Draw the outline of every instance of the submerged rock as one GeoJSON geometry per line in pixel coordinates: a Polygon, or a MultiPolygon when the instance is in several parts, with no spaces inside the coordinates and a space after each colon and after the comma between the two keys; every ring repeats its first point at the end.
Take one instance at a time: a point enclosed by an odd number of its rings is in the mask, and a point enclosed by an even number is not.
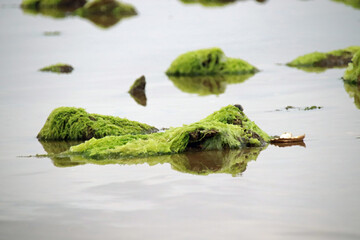
{"type": "Polygon", "coordinates": [[[360,84],[360,50],[354,54],[354,55],[345,72],[343,78],[347,82],[360,84]]]}
{"type": "Polygon", "coordinates": [[[84,7],[81,8],[76,11],[76,15],[88,19],[97,25],[106,28],[114,25],[118,22],[123,18],[132,16],[137,15],[137,11],[132,5],[113,0],[93,0],[93,1],[86,3],[84,7]]]}
{"type": "Polygon", "coordinates": [[[132,86],[131,86],[129,91],[128,91],[135,101],[139,104],[143,106],[146,106],[147,102],[147,100],[145,92],[146,81],[144,76],[139,77],[141,78],[136,79],[132,86]]]}
{"type": "Polygon", "coordinates": [[[218,48],[209,48],[185,53],[176,58],[166,72],[167,75],[172,76],[194,76],[217,75],[230,75],[253,74],[259,71],[256,68],[244,60],[226,57],[222,50],[218,48]]]}
{"type": "Polygon", "coordinates": [[[208,76],[168,76],[171,81],[172,81],[174,85],[182,91],[188,93],[195,93],[201,96],[212,95],[210,94],[218,95],[224,93],[226,89],[227,84],[240,83],[245,81],[254,74],[246,74],[244,75],[230,75],[208,76]]]}
{"type": "Polygon", "coordinates": [[[342,3],[353,7],[353,8],[360,9],[360,1],[358,0],[331,0],[333,1],[342,3]]]}
{"type": "Polygon", "coordinates": [[[322,72],[328,68],[341,67],[346,67],[351,60],[353,56],[356,52],[360,50],[360,46],[353,46],[343,49],[336,50],[329,52],[325,53],[321,52],[315,52],[304,55],[297,58],[286,64],[291,67],[296,67],[302,70],[310,72],[322,72]]]}
{"type": "Polygon", "coordinates": [[[71,65],[59,63],[57,64],[48,66],[41,69],[39,71],[51,72],[60,73],[70,73],[72,72],[74,68],[71,65]]]}
{"type": "Polygon", "coordinates": [[[158,131],[155,127],[123,118],[87,113],[83,108],[65,107],[59,107],[52,111],[41,130],[37,136],[38,140],[87,140],[93,138],[101,138],[107,136],[117,136],[129,134],[146,134],[158,131]]]}
{"type": "Polygon", "coordinates": [[[136,135],[110,136],[100,139],[92,139],[80,145],[71,147],[67,154],[74,156],[78,155],[85,158],[96,159],[105,159],[143,157],[179,153],[192,150],[205,150],[236,149],[250,147],[261,147],[266,145],[270,139],[268,135],[263,131],[253,122],[248,119],[244,112],[235,106],[229,105],[212,114],[200,121],[192,124],[170,129],[165,131],[147,135],[136,135]]]}

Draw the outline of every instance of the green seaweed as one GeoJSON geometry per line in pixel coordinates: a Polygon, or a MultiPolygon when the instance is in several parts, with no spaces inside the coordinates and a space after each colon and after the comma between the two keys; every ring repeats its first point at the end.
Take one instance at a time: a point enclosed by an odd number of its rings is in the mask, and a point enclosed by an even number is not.
{"type": "Polygon", "coordinates": [[[360,0],[331,0],[333,1],[342,3],[346,5],[352,6],[353,8],[360,9],[360,0]]]}
{"type": "Polygon", "coordinates": [[[93,138],[101,138],[107,136],[115,136],[131,134],[145,134],[157,131],[157,128],[145,124],[117,117],[94,114],[89,114],[83,108],[65,107],[59,107],[52,111],[38,135],[37,138],[41,140],[87,140],[93,138]]]}
{"type": "Polygon", "coordinates": [[[348,65],[343,77],[344,81],[345,81],[356,84],[360,84],[360,49],[359,51],[355,53],[353,58],[352,59],[352,60],[348,65]]]}
{"type": "Polygon", "coordinates": [[[40,69],[39,71],[49,72],[60,73],[71,73],[73,71],[73,67],[72,66],[68,64],[59,63],[57,64],[51,65],[40,69]]]}
{"type": "Polygon", "coordinates": [[[259,71],[256,68],[244,60],[226,57],[222,50],[218,48],[211,48],[207,49],[203,49],[195,51],[191,51],[183,54],[176,58],[172,63],[166,72],[167,76],[194,76],[217,75],[224,75],[247,74],[253,74],[259,71]]]}
{"type": "Polygon", "coordinates": [[[70,10],[70,9],[74,10],[75,9],[83,6],[86,2],[86,0],[23,0],[20,6],[24,9],[33,9],[52,8],[56,8],[63,9],[65,12],[65,9],[70,10]]]}
{"type": "Polygon", "coordinates": [[[294,67],[309,72],[322,72],[329,68],[342,67],[346,67],[351,60],[353,56],[356,52],[360,50],[360,46],[350,46],[350,47],[343,49],[336,50],[325,53],[321,52],[315,52],[303,55],[286,64],[291,67],[294,67]]]}
{"type": "Polygon", "coordinates": [[[233,3],[234,3],[238,0],[179,0],[182,2],[186,4],[193,4],[198,3],[206,7],[215,7],[224,6],[233,3]]]}
{"type": "Polygon", "coordinates": [[[208,150],[237,149],[247,147],[258,147],[265,146],[271,138],[257,126],[254,122],[250,121],[242,111],[237,107],[230,105],[212,114],[200,121],[192,124],[170,129],[164,132],[160,132],[147,135],[136,135],[110,136],[99,139],[92,139],[80,145],[71,147],[69,152],[65,153],[72,156],[79,155],[86,158],[97,159],[111,159],[153,156],[180,153],[193,150],[208,150]]]}
{"type": "Polygon", "coordinates": [[[237,75],[203,76],[167,76],[172,81],[174,85],[182,91],[188,93],[195,93],[200,96],[204,96],[212,94],[217,95],[224,93],[226,89],[227,84],[231,84],[240,83],[245,81],[254,74],[247,74],[243,75],[237,75]]]}

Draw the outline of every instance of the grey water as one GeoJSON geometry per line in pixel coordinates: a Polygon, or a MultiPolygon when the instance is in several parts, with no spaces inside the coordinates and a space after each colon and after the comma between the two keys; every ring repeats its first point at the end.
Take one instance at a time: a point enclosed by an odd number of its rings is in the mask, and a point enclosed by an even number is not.
{"type": "MultiPolygon", "coordinates": [[[[283,64],[301,55],[315,51],[329,51],[360,44],[360,10],[339,2],[328,0],[306,1],[295,0],[239,1],[220,7],[207,7],[200,4],[185,4],[177,0],[128,0],[138,11],[139,15],[123,19],[109,28],[101,28],[88,20],[73,16],[58,19],[47,16],[26,14],[19,7],[21,0],[0,0],[0,184],[0,239],[241,239],[360,239],[360,160],[360,106],[356,99],[359,89],[346,87],[341,79],[345,69],[330,69],[321,73],[311,73],[288,67],[283,64]],[[234,175],[223,173],[198,174],[179,170],[167,162],[152,164],[150,160],[137,164],[75,164],[71,166],[57,163],[54,159],[17,157],[45,153],[47,148],[37,141],[36,136],[51,111],[58,106],[72,106],[85,108],[88,112],[117,116],[150,124],[160,128],[192,123],[227,105],[242,104],[246,115],[270,135],[278,135],[288,130],[295,135],[306,134],[305,146],[281,147],[270,145],[259,153],[256,159],[247,163],[246,170],[234,175]],[[174,59],[183,52],[216,46],[222,48],[227,56],[244,59],[262,71],[239,84],[226,84],[219,93],[202,95],[179,88],[164,73],[174,59]],[[147,107],[137,104],[128,93],[129,87],[141,74],[146,76],[147,107]],[[71,74],[62,75],[39,72],[39,68],[60,62],[70,63],[75,69],[71,74]],[[275,111],[289,106],[302,107],[316,105],[324,108],[310,111],[289,110],[275,111]]],[[[204,156],[194,155],[185,157],[194,161],[204,156]]],[[[228,155],[210,155],[207,160],[228,155]]]]}

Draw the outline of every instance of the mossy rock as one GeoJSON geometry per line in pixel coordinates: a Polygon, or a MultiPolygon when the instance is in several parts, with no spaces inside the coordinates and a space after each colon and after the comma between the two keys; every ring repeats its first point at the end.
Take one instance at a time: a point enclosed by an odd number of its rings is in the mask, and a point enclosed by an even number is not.
{"type": "Polygon", "coordinates": [[[136,79],[132,86],[131,86],[129,91],[128,91],[134,100],[139,104],[143,106],[146,106],[147,104],[147,100],[145,92],[146,83],[145,76],[141,76],[140,78],[136,79]]]}
{"type": "Polygon", "coordinates": [[[226,57],[222,50],[218,48],[209,48],[185,53],[176,58],[166,72],[167,75],[172,76],[194,76],[217,75],[231,75],[252,74],[258,72],[256,68],[244,60],[226,57]]]}
{"type": "Polygon", "coordinates": [[[40,140],[87,140],[93,138],[101,138],[107,136],[117,136],[131,134],[146,134],[156,132],[157,128],[145,124],[118,117],[108,116],[96,114],[89,114],[83,108],[65,107],[59,107],[52,111],[38,135],[37,138],[40,140]]]}
{"type": "Polygon", "coordinates": [[[95,0],[85,4],[85,6],[77,10],[75,14],[81,17],[88,19],[94,23],[98,26],[105,28],[107,28],[114,25],[122,19],[128,17],[137,15],[136,9],[130,4],[125,3],[113,0],[95,0]]]}
{"type": "Polygon", "coordinates": [[[86,1],[87,0],[23,0],[21,6],[24,9],[31,9],[38,10],[43,9],[56,8],[63,11],[73,11],[85,5],[86,1]]]}
{"type": "Polygon", "coordinates": [[[360,84],[360,49],[359,51],[355,53],[354,57],[353,57],[351,62],[349,63],[347,68],[344,74],[343,79],[348,82],[356,84],[360,84]]]}
{"type": "Polygon", "coordinates": [[[333,1],[342,3],[350,6],[357,9],[360,9],[360,0],[331,0],[333,1]]]}
{"type": "Polygon", "coordinates": [[[182,2],[186,4],[197,4],[197,3],[202,5],[206,7],[215,7],[224,6],[233,3],[234,3],[238,0],[179,0],[182,2]]]}
{"type": "Polygon", "coordinates": [[[186,76],[169,76],[169,78],[174,84],[177,88],[184,92],[189,93],[197,94],[200,96],[204,96],[213,94],[215,95],[219,95],[225,92],[227,84],[241,83],[245,81],[254,74],[247,74],[245,75],[230,75],[208,76],[192,76],[194,77],[186,76]]]}
{"type": "Polygon", "coordinates": [[[354,99],[354,103],[357,108],[360,109],[360,84],[356,84],[347,82],[345,80],[344,84],[344,88],[349,95],[350,97],[354,99]]]}
{"type": "Polygon", "coordinates": [[[261,147],[266,145],[271,138],[253,122],[249,120],[240,107],[229,105],[212,114],[200,121],[192,124],[170,129],[164,132],[160,132],[146,135],[136,135],[110,136],[100,139],[92,139],[80,145],[71,147],[69,152],[65,153],[71,156],[78,155],[85,158],[96,159],[112,159],[125,158],[144,157],[180,153],[187,151],[210,150],[233,149],[237,149],[249,147],[261,147]]]}
{"type": "Polygon", "coordinates": [[[47,72],[62,73],[70,73],[72,72],[74,68],[71,65],[67,64],[59,63],[57,64],[48,66],[40,69],[39,71],[47,72]]]}
{"type": "Polygon", "coordinates": [[[346,67],[351,60],[353,56],[356,52],[360,50],[360,46],[353,46],[343,49],[336,50],[325,53],[321,52],[315,52],[303,55],[286,64],[291,67],[296,67],[303,70],[310,72],[320,72],[324,71],[328,68],[342,67],[346,67]]]}

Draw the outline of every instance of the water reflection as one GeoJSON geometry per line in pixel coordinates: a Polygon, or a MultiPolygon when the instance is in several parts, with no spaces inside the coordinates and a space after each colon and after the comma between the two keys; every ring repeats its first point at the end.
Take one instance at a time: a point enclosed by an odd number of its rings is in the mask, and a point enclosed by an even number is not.
{"type": "Polygon", "coordinates": [[[360,9],[360,1],[358,0],[332,0],[332,1],[341,3],[351,6],[356,9],[360,9]]]}
{"type": "MultiPolygon", "coordinates": [[[[198,175],[207,175],[215,173],[223,173],[230,174],[235,177],[239,175],[246,170],[247,163],[253,160],[256,160],[263,148],[247,148],[240,150],[206,151],[196,152],[188,152],[181,154],[167,155],[145,158],[117,159],[98,160],[88,159],[78,156],[65,157],[57,156],[50,157],[53,163],[57,167],[69,167],[87,164],[105,165],[110,164],[130,165],[143,164],[147,164],[150,166],[167,163],[171,165],[172,169],[184,173],[188,173],[198,175]]],[[[45,151],[49,154],[58,154],[67,150],[74,145],[79,144],[79,142],[40,142],[43,146],[45,151]]]]}
{"type": "MultiPolygon", "coordinates": [[[[246,1],[244,0],[180,0],[182,3],[187,4],[195,4],[197,3],[202,5],[206,7],[216,7],[223,6],[234,3],[240,1],[246,1]]],[[[265,3],[267,1],[265,0],[254,0],[257,2],[261,3],[265,3]]]]}
{"type": "Polygon", "coordinates": [[[352,99],[353,97],[354,99],[354,103],[359,110],[360,108],[360,83],[358,84],[356,84],[344,82],[344,87],[346,91],[352,99]]]}
{"type": "Polygon", "coordinates": [[[184,92],[189,93],[194,93],[200,96],[204,96],[213,94],[218,95],[224,93],[227,85],[228,84],[242,83],[255,74],[248,74],[244,75],[238,75],[216,76],[184,76],[180,77],[172,76],[167,76],[174,84],[177,88],[184,92]]]}
{"type": "Polygon", "coordinates": [[[112,0],[107,0],[97,1],[105,6],[99,8],[100,10],[95,11],[89,7],[87,7],[88,5],[83,6],[79,4],[73,6],[65,7],[29,7],[31,8],[23,7],[22,9],[25,14],[34,15],[40,15],[59,19],[60,18],[72,17],[77,16],[81,18],[89,20],[97,26],[101,28],[107,28],[111,27],[115,25],[123,19],[137,15],[136,11],[135,9],[123,10],[117,10],[120,3],[112,0]],[[110,8],[108,4],[112,4],[110,8]],[[111,11],[112,7],[115,10],[111,11]]]}

